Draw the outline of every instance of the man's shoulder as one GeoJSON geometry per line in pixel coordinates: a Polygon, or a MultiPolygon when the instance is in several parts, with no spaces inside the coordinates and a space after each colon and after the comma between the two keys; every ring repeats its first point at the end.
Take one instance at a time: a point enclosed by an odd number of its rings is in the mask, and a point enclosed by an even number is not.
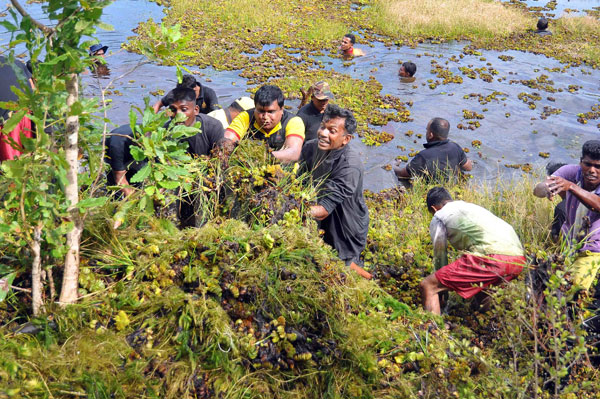
{"type": "Polygon", "coordinates": [[[360,172],[362,172],[364,168],[363,166],[363,162],[358,151],[355,147],[352,142],[347,144],[344,148],[345,148],[344,152],[341,158],[343,159],[347,167],[351,167],[359,169],[360,172]]]}
{"type": "Polygon", "coordinates": [[[561,177],[567,180],[574,182],[576,181],[578,173],[580,172],[581,168],[579,165],[575,164],[569,164],[561,167],[552,174],[554,176],[561,177]]]}

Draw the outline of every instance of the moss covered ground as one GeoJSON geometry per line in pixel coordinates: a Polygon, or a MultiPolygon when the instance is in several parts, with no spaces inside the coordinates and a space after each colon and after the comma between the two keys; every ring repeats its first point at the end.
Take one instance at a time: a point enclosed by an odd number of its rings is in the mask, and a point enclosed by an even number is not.
{"type": "MultiPolygon", "coordinates": [[[[445,397],[478,398],[558,397],[594,398],[598,371],[590,366],[585,346],[575,351],[565,338],[552,347],[557,334],[554,321],[535,316],[537,306],[527,297],[526,272],[519,280],[492,292],[493,310],[483,313],[474,305],[450,294],[444,319],[421,310],[418,282],[432,271],[429,216],[422,201],[429,186],[419,181],[409,193],[398,189],[366,194],[371,216],[364,266],[376,276],[370,282],[349,271],[317,234],[316,224],[305,216],[305,206],[315,197],[293,170],[274,165],[261,144],[244,141],[225,165],[221,159],[205,160],[208,171],[202,183],[203,201],[213,202],[219,190],[227,194],[204,214],[209,221],[201,227],[178,230],[173,219],[131,213],[118,231],[112,228],[113,203],[88,219],[84,239],[79,303],[62,311],[50,304],[42,318],[28,319],[27,296],[19,292],[0,304],[0,397],[41,398],[433,398],[445,397]],[[553,359],[558,354],[570,363],[557,397],[552,395],[551,377],[566,367],[553,359]],[[289,206],[284,213],[273,212],[281,197],[289,206]]],[[[450,185],[453,196],[485,206],[515,226],[535,264],[564,269],[564,259],[547,255],[558,249],[547,239],[552,203],[532,199],[530,182],[489,187],[450,185]]],[[[561,318],[564,305],[545,313],[561,318]]],[[[578,332],[576,321],[561,330],[578,332]]],[[[14,282],[26,290],[27,278],[14,282]]]]}

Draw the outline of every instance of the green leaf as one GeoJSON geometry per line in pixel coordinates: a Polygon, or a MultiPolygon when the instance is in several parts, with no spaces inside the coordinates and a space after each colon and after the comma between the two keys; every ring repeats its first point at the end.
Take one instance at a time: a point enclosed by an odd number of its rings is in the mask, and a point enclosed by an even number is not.
{"type": "Polygon", "coordinates": [[[0,302],[2,302],[6,297],[10,290],[10,287],[16,275],[16,271],[1,278],[0,279],[0,302]]]}
{"type": "Polygon", "coordinates": [[[151,166],[147,164],[140,170],[131,178],[130,182],[135,183],[136,183],[140,182],[144,180],[149,176],[151,171],[150,167],[151,166]]]}
{"type": "Polygon", "coordinates": [[[18,112],[13,113],[11,117],[9,119],[4,125],[2,130],[5,132],[11,132],[19,123],[23,118],[27,112],[27,111],[28,110],[24,109],[23,110],[19,110],[18,112]]]}
{"type": "Polygon", "coordinates": [[[179,183],[176,181],[159,181],[158,184],[162,187],[166,189],[174,189],[178,187],[179,187],[179,183]]]}
{"type": "Polygon", "coordinates": [[[103,205],[107,202],[108,198],[109,197],[100,197],[96,198],[87,198],[80,201],[77,204],[78,209],[83,210],[91,208],[98,207],[103,205]]]}
{"type": "Polygon", "coordinates": [[[134,146],[131,146],[130,148],[130,152],[132,156],[135,160],[139,162],[144,160],[146,158],[144,153],[142,149],[138,147],[134,146]]]}
{"type": "Polygon", "coordinates": [[[115,28],[111,25],[100,21],[99,20],[96,24],[97,27],[103,30],[108,31],[113,31],[114,29],[115,28]]]}

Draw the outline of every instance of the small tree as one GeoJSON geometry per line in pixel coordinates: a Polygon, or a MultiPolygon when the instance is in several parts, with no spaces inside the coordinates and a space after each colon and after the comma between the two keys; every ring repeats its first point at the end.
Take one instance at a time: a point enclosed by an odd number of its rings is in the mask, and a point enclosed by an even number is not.
{"type": "MultiPolygon", "coordinates": [[[[100,21],[103,10],[111,1],[49,0],[43,6],[52,25],[45,25],[33,19],[17,0],[10,0],[21,17],[11,10],[13,22],[5,21],[0,22],[12,34],[11,49],[22,42],[26,45],[32,64],[36,87],[33,91],[23,79],[18,102],[2,104],[13,111],[13,116],[5,123],[4,130],[9,132],[26,113],[35,125],[35,138],[22,138],[23,154],[20,158],[2,163],[0,179],[0,196],[4,202],[4,212],[0,212],[0,231],[3,241],[14,250],[17,259],[31,259],[33,313],[38,316],[43,304],[43,280],[48,281],[52,301],[56,296],[51,267],[42,268],[44,254],[48,254],[59,263],[64,258],[63,276],[59,303],[64,305],[76,302],[78,295],[79,256],[81,234],[87,213],[90,209],[104,204],[109,198],[96,195],[96,185],[101,179],[103,156],[103,145],[107,132],[106,119],[103,128],[94,127],[91,123],[101,110],[97,100],[81,98],[79,94],[79,75],[93,63],[87,52],[97,28],[113,29],[100,21]]],[[[151,45],[143,44],[139,51],[152,59],[167,59],[177,63],[187,39],[181,36],[178,25],[170,28],[162,27],[154,31],[151,45]]],[[[15,274],[13,269],[0,265],[0,287],[0,301],[5,295],[15,274]]],[[[181,78],[181,70],[177,67],[178,77],[181,78]]],[[[12,52],[8,59],[15,61],[12,52]]]]}

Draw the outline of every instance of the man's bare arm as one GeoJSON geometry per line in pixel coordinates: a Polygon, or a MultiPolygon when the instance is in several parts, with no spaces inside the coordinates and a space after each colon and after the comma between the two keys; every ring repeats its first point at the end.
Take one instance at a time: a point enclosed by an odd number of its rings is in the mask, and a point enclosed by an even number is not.
{"type": "Polygon", "coordinates": [[[551,198],[555,195],[561,195],[562,198],[565,198],[567,192],[571,192],[578,200],[591,210],[596,212],[600,212],[600,196],[581,187],[577,184],[569,181],[561,177],[555,176],[550,176],[546,181],[550,194],[549,198],[551,198]]]}
{"type": "Polygon", "coordinates": [[[135,191],[129,186],[129,182],[127,180],[126,175],[127,171],[125,170],[121,170],[123,171],[113,171],[113,175],[116,183],[117,185],[122,186],[121,190],[126,197],[132,194],[135,191]]]}
{"type": "Polygon", "coordinates": [[[460,166],[463,171],[471,171],[473,166],[472,160],[468,159],[467,160],[464,164],[460,166]]]}
{"type": "Polygon", "coordinates": [[[298,136],[289,136],[287,137],[283,146],[280,150],[272,152],[272,155],[283,163],[288,163],[298,161],[300,157],[304,139],[298,136]]]}

